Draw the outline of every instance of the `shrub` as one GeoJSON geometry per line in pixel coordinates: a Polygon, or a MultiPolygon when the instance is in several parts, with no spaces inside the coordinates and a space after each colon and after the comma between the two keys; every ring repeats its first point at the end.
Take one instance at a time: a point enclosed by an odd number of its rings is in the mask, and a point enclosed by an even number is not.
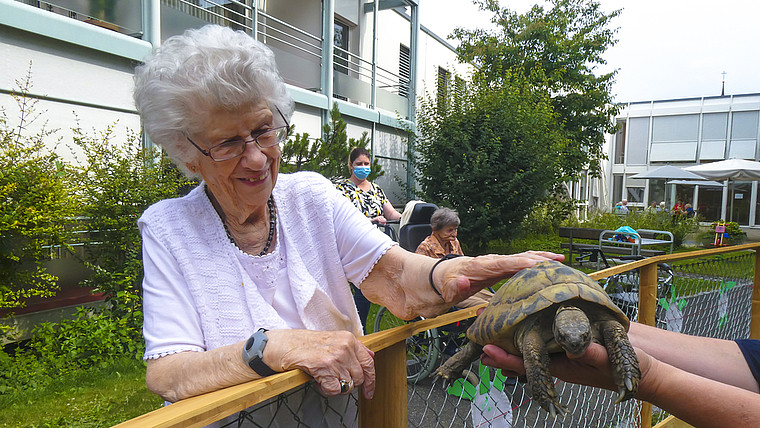
{"type": "Polygon", "coordinates": [[[28,75],[25,81],[16,83],[22,90],[13,96],[20,109],[18,124],[11,126],[4,110],[0,118],[0,217],[0,301],[0,308],[23,307],[25,299],[33,296],[48,297],[55,294],[57,278],[47,272],[42,264],[50,258],[52,246],[65,244],[69,235],[64,225],[74,212],[70,193],[69,171],[57,155],[46,147],[44,140],[53,133],[43,127],[36,135],[28,135],[26,129],[40,117],[35,110],[36,102],[25,95],[32,86],[28,75]]]}
{"type": "Polygon", "coordinates": [[[565,225],[575,227],[584,227],[614,230],[622,226],[629,226],[635,229],[640,229],[663,230],[672,232],[674,241],[674,249],[682,246],[685,238],[688,234],[697,231],[699,227],[699,220],[697,217],[689,218],[682,216],[674,216],[667,212],[633,211],[624,216],[620,216],[606,212],[599,212],[593,213],[586,221],[580,221],[576,218],[571,218],[565,225]]]}

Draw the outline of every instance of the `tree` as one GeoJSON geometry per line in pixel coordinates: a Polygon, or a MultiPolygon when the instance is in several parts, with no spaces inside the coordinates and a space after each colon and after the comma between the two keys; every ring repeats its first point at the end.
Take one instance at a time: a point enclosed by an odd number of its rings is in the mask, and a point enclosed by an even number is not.
{"type": "Polygon", "coordinates": [[[501,8],[496,0],[474,0],[480,9],[494,12],[492,21],[498,28],[492,31],[456,28],[453,35],[462,42],[457,50],[460,61],[472,63],[478,68],[477,72],[485,81],[501,82],[518,73],[527,77],[532,86],[548,95],[569,142],[558,154],[562,160],[563,180],[573,180],[586,169],[594,175],[600,174],[600,162],[603,158],[604,133],[614,133],[613,119],[619,108],[612,104],[611,86],[617,71],[595,75],[596,67],[607,63],[602,56],[605,51],[616,43],[615,34],[617,30],[608,28],[611,20],[620,14],[620,9],[607,14],[601,12],[599,3],[593,0],[550,0],[551,8],[547,10],[537,5],[525,14],[518,14],[506,8],[501,8]]]}
{"type": "MultiPolygon", "coordinates": [[[[366,148],[369,142],[368,136],[365,131],[360,139],[348,138],[346,130],[346,122],[342,119],[336,103],[330,111],[330,123],[323,126],[324,137],[311,141],[308,134],[295,134],[294,139],[288,141],[283,145],[280,171],[286,173],[301,171],[314,171],[319,173],[334,182],[350,176],[348,165],[350,151],[355,147],[366,148]]],[[[371,166],[370,181],[385,174],[375,157],[371,166]]]]}
{"type": "Polygon", "coordinates": [[[418,114],[419,137],[415,143],[417,180],[421,186],[426,200],[458,210],[461,221],[459,238],[471,254],[480,253],[491,240],[508,238],[514,234],[531,207],[551,190],[561,174],[561,159],[555,155],[568,143],[560,131],[548,95],[533,89],[527,80],[518,75],[497,82],[475,79],[460,85],[448,94],[444,100],[429,96],[421,104],[418,114]]]}

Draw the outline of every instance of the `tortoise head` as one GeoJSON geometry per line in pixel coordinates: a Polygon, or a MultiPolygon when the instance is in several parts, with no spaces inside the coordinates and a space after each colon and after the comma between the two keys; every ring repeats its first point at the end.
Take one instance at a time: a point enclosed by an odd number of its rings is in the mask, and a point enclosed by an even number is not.
{"type": "Polygon", "coordinates": [[[571,354],[576,355],[581,354],[590,344],[593,336],[589,320],[585,313],[579,308],[572,306],[561,306],[556,313],[553,325],[553,332],[555,340],[561,347],[571,354]]]}

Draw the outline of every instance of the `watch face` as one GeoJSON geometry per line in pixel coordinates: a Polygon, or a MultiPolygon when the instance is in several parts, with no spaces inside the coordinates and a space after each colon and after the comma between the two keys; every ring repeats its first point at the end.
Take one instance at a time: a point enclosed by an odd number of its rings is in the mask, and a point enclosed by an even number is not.
{"type": "Polygon", "coordinates": [[[252,335],[247,341],[245,345],[245,349],[248,351],[250,350],[254,343],[254,338],[252,335]]]}

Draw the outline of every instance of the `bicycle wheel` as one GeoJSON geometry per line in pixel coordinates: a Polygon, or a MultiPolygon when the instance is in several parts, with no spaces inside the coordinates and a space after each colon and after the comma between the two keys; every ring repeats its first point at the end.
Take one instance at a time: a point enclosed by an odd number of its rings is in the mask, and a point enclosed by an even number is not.
{"type": "MultiPolygon", "coordinates": [[[[438,330],[434,328],[410,337],[406,339],[407,357],[407,378],[408,382],[415,383],[429,376],[436,367],[440,357],[441,341],[438,330]]],[[[394,315],[383,306],[378,310],[375,322],[375,332],[388,329],[408,323],[394,315]]]]}

